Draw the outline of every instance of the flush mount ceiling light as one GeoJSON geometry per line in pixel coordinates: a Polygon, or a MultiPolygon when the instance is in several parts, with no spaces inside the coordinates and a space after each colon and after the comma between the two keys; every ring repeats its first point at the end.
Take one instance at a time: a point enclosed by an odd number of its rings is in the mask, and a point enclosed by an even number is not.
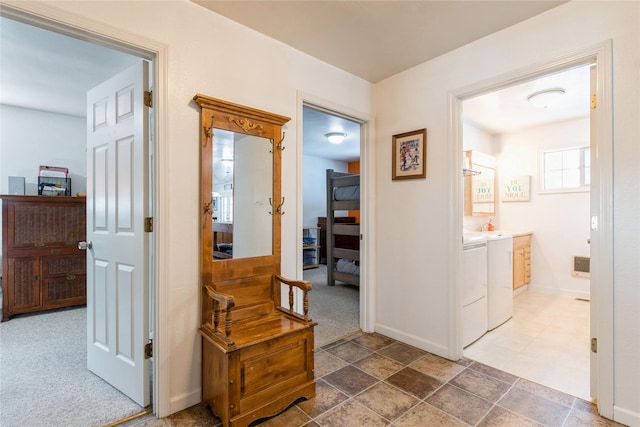
{"type": "Polygon", "coordinates": [[[554,103],[565,94],[565,90],[560,88],[554,88],[536,92],[528,96],[527,100],[533,105],[539,108],[547,108],[554,103]]]}
{"type": "Polygon", "coordinates": [[[343,142],[345,137],[347,136],[347,134],[342,132],[332,132],[325,134],[325,136],[329,141],[330,143],[335,144],[339,144],[343,142]]]}

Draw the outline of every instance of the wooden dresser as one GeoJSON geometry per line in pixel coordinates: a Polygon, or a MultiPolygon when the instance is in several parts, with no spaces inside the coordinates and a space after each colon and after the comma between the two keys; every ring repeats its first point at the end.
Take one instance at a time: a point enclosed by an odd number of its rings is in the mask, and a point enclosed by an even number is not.
{"type": "Polygon", "coordinates": [[[2,280],[3,300],[2,321],[8,320],[16,314],[27,313],[82,304],[86,304],[86,253],[78,249],[78,242],[86,239],[86,197],[13,196],[3,195],[2,200],[2,280]]]}

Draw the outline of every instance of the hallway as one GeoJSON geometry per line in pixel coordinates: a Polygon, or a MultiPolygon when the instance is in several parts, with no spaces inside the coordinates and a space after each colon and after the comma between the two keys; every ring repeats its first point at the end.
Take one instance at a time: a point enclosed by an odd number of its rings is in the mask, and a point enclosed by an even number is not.
{"type": "MultiPolygon", "coordinates": [[[[588,402],[468,359],[452,362],[378,334],[360,334],[315,350],[315,368],[317,383],[317,396],[310,400],[299,400],[282,413],[272,418],[254,422],[250,426],[275,427],[350,427],[372,426],[419,427],[439,425],[449,427],[478,426],[563,426],[619,426],[620,424],[598,417],[595,406],[588,402]]],[[[157,420],[149,416],[123,424],[127,427],[162,427],[192,425],[217,427],[222,423],[203,405],[199,404],[164,419],[157,420]]]]}

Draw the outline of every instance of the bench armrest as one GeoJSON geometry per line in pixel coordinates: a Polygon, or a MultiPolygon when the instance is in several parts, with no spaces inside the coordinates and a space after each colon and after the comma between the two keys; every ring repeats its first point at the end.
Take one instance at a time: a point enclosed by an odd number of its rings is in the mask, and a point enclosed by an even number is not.
{"type": "Polygon", "coordinates": [[[303,280],[297,280],[287,279],[277,274],[274,275],[276,280],[284,284],[289,286],[289,309],[287,310],[283,308],[286,311],[291,315],[300,316],[293,311],[294,305],[293,287],[297,287],[303,291],[303,320],[306,322],[312,322],[308,315],[309,310],[309,306],[308,293],[312,290],[312,286],[311,282],[303,280]]]}
{"type": "Polygon", "coordinates": [[[223,339],[227,345],[232,346],[234,344],[231,338],[232,315],[231,310],[235,305],[235,301],[233,296],[224,294],[217,291],[209,285],[205,285],[204,288],[206,295],[212,299],[214,303],[213,308],[212,322],[213,328],[213,332],[218,334],[223,335],[223,339]],[[220,316],[221,311],[223,313],[224,319],[224,334],[219,330],[220,316]]]}

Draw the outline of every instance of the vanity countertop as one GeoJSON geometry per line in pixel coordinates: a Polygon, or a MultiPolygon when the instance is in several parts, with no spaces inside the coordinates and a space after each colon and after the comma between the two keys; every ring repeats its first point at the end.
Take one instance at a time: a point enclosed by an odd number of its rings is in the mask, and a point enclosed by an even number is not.
{"type": "Polygon", "coordinates": [[[533,233],[529,231],[525,232],[523,232],[511,233],[513,237],[519,237],[527,235],[531,235],[533,233]]]}
{"type": "Polygon", "coordinates": [[[506,230],[495,230],[493,231],[466,231],[462,234],[473,236],[485,236],[499,234],[511,234],[514,238],[533,234],[529,231],[513,232],[506,230]]]}

